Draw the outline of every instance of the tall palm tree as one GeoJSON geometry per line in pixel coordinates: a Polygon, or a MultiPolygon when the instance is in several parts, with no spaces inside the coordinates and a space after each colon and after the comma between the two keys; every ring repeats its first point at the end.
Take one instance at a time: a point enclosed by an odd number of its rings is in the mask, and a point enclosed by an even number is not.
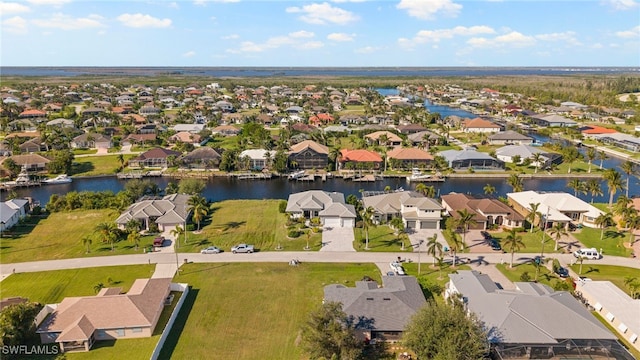
{"type": "Polygon", "coordinates": [[[588,173],[591,173],[591,169],[592,161],[596,158],[597,154],[597,152],[595,148],[593,147],[589,147],[586,151],[586,153],[585,154],[588,161],[588,173]]]}
{"type": "Polygon", "coordinates": [[[541,163],[544,159],[543,155],[540,153],[534,153],[531,157],[532,162],[534,163],[535,167],[534,173],[538,173],[537,172],[540,167],[541,163]]]}
{"type": "Polygon", "coordinates": [[[368,245],[369,241],[369,228],[371,227],[375,227],[375,225],[372,220],[374,212],[375,211],[373,207],[369,206],[363,210],[361,214],[363,225],[363,229],[365,232],[365,249],[367,250],[369,249],[368,245]]]}
{"type": "Polygon", "coordinates": [[[635,230],[640,229],[640,215],[635,208],[630,208],[631,210],[627,212],[623,218],[624,223],[629,232],[629,247],[633,246],[635,239],[635,230]]]}
{"type": "Polygon", "coordinates": [[[586,193],[586,186],[585,182],[584,182],[579,179],[575,178],[568,181],[567,186],[568,187],[574,190],[574,196],[577,197],[578,192],[582,193],[586,193]]]}
{"type": "Polygon", "coordinates": [[[554,224],[554,225],[549,231],[550,236],[554,239],[555,243],[555,249],[553,250],[558,251],[559,241],[563,236],[569,235],[564,225],[563,224],[558,222],[554,224]]]}
{"type": "Polygon", "coordinates": [[[332,148],[331,147],[329,154],[329,159],[330,159],[334,162],[335,166],[335,171],[338,171],[338,167],[340,154],[340,149],[336,147],[332,148]]]}
{"type": "Polygon", "coordinates": [[[568,169],[568,173],[571,173],[572,168],[572,164],[579,159],[581,155],[575,147],[565,147],[563,153],[563,162],[567,163],[569,165],[568,169]]]}
{"type": "Polygon", "coordinates": [[[599,161],[600,159],[600,169],[603,169],[603,161],[608,159],[609,158],[605,151],[599,151],[598,156],[599,161]]]}
{"type": "Polygon", "coordinates": [[[629,160],[626,161],[620,165],[621,170],[627,175],[626,184],[626,195],[628,198],[629,194],[629,184],[631,175],[635,175],[636,172],[635,163],[629,160]]]}
{"type": "Polygon", "coordinates": [[[136,251],[137,249],[138,251],[138,247],[140,240],[141,236],[139,232],[131,232],[127,237],[127,238],[129,241],[134,243],[136,251]]]}
{"type": "Polygon", "coordinates": [[[597,179],[589,179],[586,183],[585,187],[587,191],[591,194],[592,198],[591,199],[591,203],[595,202],[594,201],[594,197],[597,196],[602,196],[603,194],[600,184],[600,181],[597,179]]]}
{"type": "Polygon", "coordinates": [[[613,198],[617,191],[623,189],[624,187],[622,180],[621,174],[614,169],[609,169],[604,172],[603,177],[606,180],[609,191],[609,208],[611,209],[613,202],[613,198]]]}
{"type": "Polygon", "coordinates": [[[510,268],[513,268],[514,255],[516,251],[518,251],[525,247],[523,240],[522,242],[522,237],[518,235],[515,229],[510,229],[507,235],[503,241],[502,245],[505,249],[511,253],[511,257],[510,268]]]}
{"type": "Polygon", "coordinates": [[[436,265],[436,258],[442,255],[443,249],[443,247],[441,243],[437,241],[437,234],[432,235],[434,236],[428,238],[427,247],[427,253],[433,257],[433,267],[437,266],[436,265]]]}
{"type": "Polygon", "coordinates": [[[614,204],[612,212],[616,215],[621,216],[619,217],[623,218],[628,214],[630,210],[634,210],[630,205],[632,204],[632,200],[626,196],[625,195],[621,195],[616,201],[616,203],[614,204]]]}
{"type": "Polygon", "coordinates": [[[107,242],[112,239],[112,235],[115,235],[115,233],[117,229],[114,223],[108,222],[103,222],[96,225],[95,230],[101,234],[102,240],[103,242],[107,242]]]}
{"type": "Polygon", "coordinates": [[[529,205],[530,209],[531,209],[529,214],[527,216],[527,220],[530,220],[530,233],[532,233],[535,224],[538,217],[539,216],[541,216],[540,212],[538,211],[539,207],[542,204],[538,203],[530,203],[529,205]]]}
{"type": "Polygon", "coordinates": [[[433,198],[435,195],[435,188],[432,186],[428,186],[423,183],[419,183],[416,187],[416,192],[420,193],[427,197],[433,198]]]}
{"type": "Polygon", "coordinates": [[[450,243],[453,260],[452,266],[455,267],[456,265],[456,260],[457,256],[456,255],[458,251],[459,250],[463,250],[464,248],[464,241],[458,237],[454,232],[450,243]]]}
{"type": "Polygon", "coordinates": [[[90,237],[86,236],[84,236],[81,240],[82,243],[85,247],[86,245],[86,252],[87,254],[90,253],[90,245],[92,244],[92,240],[90,237]]]}
{"type": "Polygon", "coordinates": [[[613,213],[608,212],[600,214],[597,218],[596,218],[594,222],[597,226],[601,228],[601,235],[600,240],[602,241],[603,239],[604,229],[614,223],[613,213]]]}
{"type": "Polygon", "coordinates": [[[511,174],[507,180],[507,184],[512,187],[514,192],[522,192],[524,188],[523,189],[523,184],[522,180],[519,176],[518,174],[511,174]]]}
{"type": "Polygon", "coordinates": [[[496,192],[496,188],[494,186],[490,184],[486,184],[483,188],[484,194],[488,195],[492,195],[496,192]]]}
{"type": "Polygon", "coordinates": [[[200,231],[200,224],[203,219],[208,215],[209,210],[208,205],[206,200],[203,196],[199,195],[194,195],[188,199],[188,210],[192,212],[192,219],[198,224],[197,230],[200,231]]]}
{"type": "Polygon", "coordinates": [[[466,208],[462,210],[457,210],[458,219],[456,221],[457,226],[461,228],[463,235],[462,248],[463,250],[466,243],[466,233],[468,230],[469,226],[474,224],[477,222],[474,218],[474,214],[469,212],[466,208]]]}

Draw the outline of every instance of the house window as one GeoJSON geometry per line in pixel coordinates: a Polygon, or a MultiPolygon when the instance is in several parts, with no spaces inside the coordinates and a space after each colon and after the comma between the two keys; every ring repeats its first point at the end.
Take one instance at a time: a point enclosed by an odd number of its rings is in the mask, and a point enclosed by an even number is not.
{"type": "Polygon", "coordinates": [[[132,328],[132,332],[135,333],[140,333],[142,332],[142,328],[136,327],[137,328],[132,328]]]}
{"type": "Polygon", "coordinates": [[[122,337],[125,336],[125,329],[118,329],[117,328],[116,333],[118,337],[122,337]]]}

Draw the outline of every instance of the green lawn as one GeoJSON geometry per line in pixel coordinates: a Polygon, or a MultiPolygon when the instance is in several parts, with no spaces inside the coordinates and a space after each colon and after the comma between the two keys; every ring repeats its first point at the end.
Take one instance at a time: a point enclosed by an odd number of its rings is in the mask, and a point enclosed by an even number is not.
{"type": "MultiPolygon", "coordinates": [[[[531,233],[527,227],[526,232],[521,232],[517,235],[522,237],[525,247],[515,252],[520,253],[534,253],[539,254],[543,250],[542,245],[542,232],[537,228],[531,233]]],[[[548,234],[545,234],[544,253],[554,253],[555,242],[548,234]]],[[[491,232],[492,236],[498,240],[502,244],[508,233],[506,232],[491,232]]],[[[563,244],[561,239],[557,253],[563,253],[563,244]]]]}
{"type": "Polygon", "coordinates": [[[188,264],[182,267],[181,273],[174,281],[190,283],[191,290],[170,336],[165,344],[160,358],[191,359],[215,358],[220,359],[303,359],[301,348],[296,345],[300,329],[310,312],[321,305],[324,285],[338,283],[351,287],[366,275],[378,281],[380,277],[378,269],[373,264],[337,264],[303,263],[296,267],[292,267],[285,263],[234,263],[230,264],[188,264]]]}
{"type": "MultiPolygon", "coordinates": [[[[287,217],[278,211],[278,204],[283,200],[230,200],[212,204],[212,219],[202,225],[201,233],[188,232],[188,242],[186,246],[183,239],[180,243],[180,252],[198,252],[204,247],[215,245],[226,251],[238,243],[244,243],[253,244],[258,251],[269,251],[274,250],[280,245],[283,250],[303,250],[307,243],[307,238],[305,234],[293,239],[288,238],[287,217]]],[[[309,240],[309,244],[312,250],[319,250],[321,246],[322,233],[313,233],[309,240]]]]}
{"type": "Polygon", "coordinates": [[[365,250],[365,245],[366,239],[364,230],[361,228],[355,228],[355,235],[354,248],[358,251],[385,252],[399,252],[404,251],[411,252],[412,250],[410,242],[408,238],[404,239],[405,250],[402,249],[402,242],[397,235],[394,234],[394,230],[386,225],[379,225],[375,227],[370,227],[368,231],[369,235],[369,250],[365,250]]]}
{"type": "Polygon", "coordinates": [[[144,245],[152,244],[152,237],[143,237],[136,251],[134,244],[125,240],[114,243],[114,251],[111,251],[111,244],[101,242],[99,235],[94,230],[97,224],[104,222],[114,221],[119,215],[112,210],[76,210],[68,212],[51,213],[46,217],[32,217],[23,225],[12,228],[10,232],[5,232],[0,240],[0,262],[7,263],[83,257],[142,253],[144,245]],[[92,241],[90,254],[86,254],[86,246],[82,244],[81,239],[86,236],[90,237],[92,241]],[[64,232],[60,232],[61,226],[64,226],[64,232]]]}
{"type": "MultiPolygon", "coordinates": [[[[74,164],[70,175],[81,176],[112,175],[117,172],[120,167],[120,163],[118,160],[118,155],[107,155],[105,156],[93,156],[77,158],[74,160],[74,164]]],[[[137,155],[130,154],[123,155],[125,162],[137,155]]]]}
{"type": "Polygon", "coordinates": [[[92,154],[96,154],[97,153],[97,149],[73,149],[73,154],[76,155],[92,154]]]}
{"type": "Polygon", "coordinates": [[[627,339],[619,335],[618,331],[613,327],[609,321],[602,317],[600,313],[596,311],[590,312],[606,327],[607,327],[611,333],[615,334],[618,338],[626,347],[632,355],[633,355],[635,359],[640,359],[640,351],[636,350],[628,341],[627,339]]]}
{"type": "Polygon", "coordinates": [[[419,264],[415,262],[410,263],[403,263],[403,267],[408,275],[415,276],[423,289],[423,292],[428,299],[431,298],[438,302],[443,302],[444,300],[443,294],[446,284],[449,280],[449,274],[454,273],[460,270],[472,270],[470,266],[466,265],[457,265],[455,268],[451,266],[453,264],[444,264],[442,268],[434,267],[432,262],[423,262],[419,264]],[[418,274],[418,267],[420,267],[420,274],[418,274]]]}
{"type": "Polygon", "coordinates": [[[602,242],[600,239],[601,233],[601,229],[597,229],[585,227],[576,231],[573,234],[578,240],[588,248],[595,248],[599,250],[602,248],[604,255],[623,256],[630,256],[631,252],[631,249],[625,247],[625,243],[628,243],[629,235],[628,237],[628,232],[624,232],[618,231],[613,227],[604,230],[604,236],[602,242]]]}
{"type": "Polygon", "coordinates": [[[576,273],[596,281],[610,281],[626,293],[630,295],[629,289],[625,285],[623,280],[627,277],[635,277],[640,279],[640,272],[638,269],[626,267],[610,265],[584,264],[582,266],[582,273],[580,274],[580,264],[577,263],[571,266],[571,267],[576,273]]]}
{"type": "MultiPolygon", "coordinates": [[[[514,267],[510,269],[509,264],[510,256],[504,264],[496,264],[496,268],[508,278],[511,282],[522,282],[521,276],[524,272],[528,273],[531,281],[535,281],[536,271],[536,266],[530,262],[520,264],[516,264],[516,260],[514,260],[514,267]]],[[[555,283],[566,281],[556,275],[545,266],[551,266],[547,264],[539,266],[538,282],[549,286],[553,288],[555,283]]],[[[517,259],[517,254],[515,258],[517,259]]]]}

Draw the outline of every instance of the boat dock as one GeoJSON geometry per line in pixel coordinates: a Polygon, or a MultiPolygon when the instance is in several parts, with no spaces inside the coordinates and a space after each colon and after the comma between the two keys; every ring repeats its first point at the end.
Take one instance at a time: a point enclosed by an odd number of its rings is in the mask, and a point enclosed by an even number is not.
{"type": "Polygon", "coordinates": [[[443,182],[445,181],[445,177],[440,176],[439,178],[438,176],[426,177],[413,178],[410,176],[407,177],[407,182],[443,182]]]}
{"type": "Polygon", "coordinates": [[[239,180],[264,180],[271,179],[272,177],[272,173],[268,173],[264,172],[260,173],[252,173],[248,172],[250,173],[245,173],[237,174],[236,177],[239,180]]]}

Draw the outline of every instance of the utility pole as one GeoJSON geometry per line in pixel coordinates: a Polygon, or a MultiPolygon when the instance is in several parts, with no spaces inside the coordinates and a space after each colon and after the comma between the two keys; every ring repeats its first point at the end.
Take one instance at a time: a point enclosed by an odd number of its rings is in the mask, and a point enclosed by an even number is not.
{"type": "Polygon", "coordinates": [[[421,271],[421,259],[420,255],[421,251],[420,246],[423,244],[424,240],[420,240],[418,244],[418,275],[420,275],[421,271]]]}

